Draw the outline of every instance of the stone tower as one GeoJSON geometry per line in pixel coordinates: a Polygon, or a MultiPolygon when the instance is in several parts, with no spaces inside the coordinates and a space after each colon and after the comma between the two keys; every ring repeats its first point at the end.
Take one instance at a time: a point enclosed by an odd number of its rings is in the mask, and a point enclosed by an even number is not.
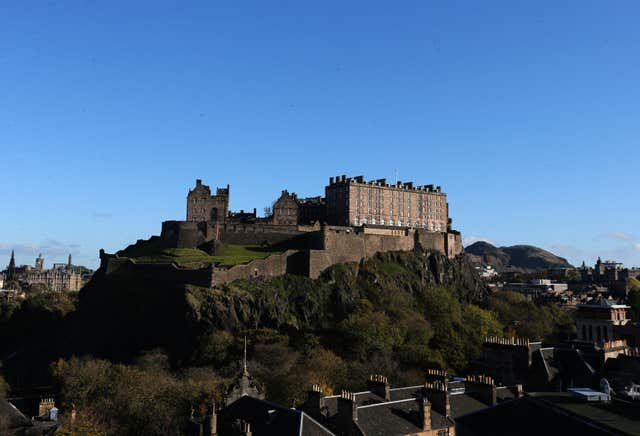
{"type": "Polygon", "coordinates": [[[43,271],[44,269],[44,259],[41,253],[40,253],[36,259],[35,264],[35,269],[39,271],[43,271]]]}

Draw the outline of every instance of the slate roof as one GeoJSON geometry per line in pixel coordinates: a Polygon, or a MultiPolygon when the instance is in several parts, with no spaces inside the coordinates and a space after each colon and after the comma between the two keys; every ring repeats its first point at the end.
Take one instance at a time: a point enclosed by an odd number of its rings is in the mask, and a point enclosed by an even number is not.
{"type": "Polygon", "coordinates": [[[304,412],[294,409],[287,408],[267,401],[245,395],[224,408],[220,414],[223,421],[239,419],[249,422],[252,426],[252,431],[255,436],[268,435],[293,435],[310,436],[333,435],[333,433],[304,412]]]}
{"type": "Polygon", "coordinates": [[[470,394],[455,394],[450,396],[451,415],[455,419],[461,416],[480,410],[487,408],[488,406],[470,394]]]}
{"type": "MultiPolygon", "coordinates": [[[[385,399],[370,391],[364,391],[362,392],[354,393],[355,397],[356,405],[360,406],[384,402],[385,399]]],[[[332,416],[336,414],[338,409],[338,401],[339,395],[334,395],[325,397],[324,404],[326,409],[326,413],[328,416],[332,416]]]]}
{"type": "MultiPolygon", "coordinates": [[[[358,407],[357,411],[358,415],[358,424],[367,436],[398,436],[422,432],[422,423],[421,404],[415,399],[408,399],[358,407]]],[[[432,409],[431,412],[431,429],[447,428],[454,423],[439,413],[432,409]]]]}
{"type": "Polygon", "coordinates": [[[7,430],[30,426],[32,422],[15,407],[15,406],[5,399],[0,399],[0,430],[7,430]]]}
{"type": "Polygon", "coordinates": [[[40,422],[37,421],[33,422],[15,407],[12,403],[5,399],[0,399],[0,435],[28,435],[32,436],[41,435],[53,435],[59,425],[55,422],[44,421],[40,422]]]}
{"type": "Polygon", "coordinates": [[[558,434],[586,436],[612,434],[596,428],[588,423],[572,418],[553,409],[542,405],[530,398],[525,397],[516,400],[507,402],[461,417],[456,420],[458,434],[470,436],[480,435],[509,436],[516,434],[520,436],[538,436],[542,434],[558,434]]]}

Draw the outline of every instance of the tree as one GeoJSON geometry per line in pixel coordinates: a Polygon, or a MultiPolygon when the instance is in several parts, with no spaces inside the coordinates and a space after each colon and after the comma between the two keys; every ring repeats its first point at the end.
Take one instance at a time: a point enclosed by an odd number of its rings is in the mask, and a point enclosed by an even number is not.
{"type": "MultiPolygon", "coordinates": [[[[636,321],[640,321],[640,282],[636,288],[634,283],[627,294],[627,301],[629,306],[631,307],[630,312],[630,316],[632,320],[636,321]]],[[[632,279],[636,282],[639,280],[632,279]]]]}
{"type": "Polygon", "coordinates": [[[0,376],[0,398],[5,398],[7,395],[9,391],[9,386],[2,376],[0,376]]]}

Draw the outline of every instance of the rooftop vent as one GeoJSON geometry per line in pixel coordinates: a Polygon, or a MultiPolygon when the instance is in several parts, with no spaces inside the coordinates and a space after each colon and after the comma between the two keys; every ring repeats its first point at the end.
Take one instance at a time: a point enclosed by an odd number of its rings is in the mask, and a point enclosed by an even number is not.
{"type": "Polygon", "coordinates": [[[602,392],[596,391],[590,388],[570,388],[566,390],[571,394],[571,396],[582,401],[589,402],[597,402],[610,401],[610,396],[607,394],[602,392]]]}

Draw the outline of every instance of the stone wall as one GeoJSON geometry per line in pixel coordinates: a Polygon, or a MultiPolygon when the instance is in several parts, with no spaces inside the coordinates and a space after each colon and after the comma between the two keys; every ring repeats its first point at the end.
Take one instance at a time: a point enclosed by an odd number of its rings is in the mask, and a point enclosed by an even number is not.
{"type": "Polygon", "coordinates": [[[316,278],[327,268],[337,263],[358,262],[364,258],[371,257],[377,252],[400,251],[412,251],[415,245],[414,238],[414,230],[405,230],[403,235],[392,235],[388,234],[366,233],[366,231],[357,231],[349,227],[327,227],[324,231],[324,245],[322,250],[311,249],[306,251],[309,277],[316,278]]]}
{"type": "MultiPolygon", "coordinates": [[[[334,226],[316,227],[286,226],[263,223],[239,224],[221,224],[168,221],[163,224],[162,240],[170,246],[179,247],[196,247],[207,241],[216,240],[227,244],[250,245],[261,245],[265,243],[282,247],[286,252],[268,257],[262,260],[256,260],[244,265],[237,265],[230,268],[214,268],[209,278],[210,285],[216,285],[239,279],[248,279],[256,277],[271,277],[287,274],[298,274],[316,278],[327,268],[337,263],[357,262],[381,252],[413,250],[416,246],[423,250],[432,250],[445,254],[451,259],[462,252],[461,235],[456,232],[451,233],[433,232],[422,229],[396,229],[334,226]]],[[[205,283],[199,275],[190,278],[191,282],[205,283]]]]}
{"type": "Polygon", "coordinates": [[[168,247],[183,248],[194,248],[207,241],[207,224],[203,222],[173,221],[166,221],[162,223],[161,239],[168,247]]]}
{"type": "Polygon", "coordinates": [[[236,265],[229,268],[213,268],[211,275],[211,286],[215,286],[241,279],[248,279],[260,277],[274,277],[281,276],[287,273],[305,275],[307,270],[304,259],[304,253],[297,250],[288,250],[283,253],[270,256],[264,259],[256,260],[250,262],[246,264],[236,265]]]}
{"type": "Polygon", "coordinates": [[[210,265],[195,269],[191,268],[181,268],[174,264],[169,264],[139,263],[127,258],[109,257],[103,259],[106,274],[134,278],[138,280],[154,282],[161,282],[164,284],[175,284],[180,285],[189,284],[206,287],[211,287],[212,266],[210,265]]]}
{"type": "Polygon", "coordinates": [[[416,244],[423,250],[430,250],[437,251],[442,253],[446,253],[445,240],[445,234],[437,232],[431,232],[424,230],[416,230],[415,236],[416,244]]]}
{"type": "Polygon", "coordinates": [[[304,233],[298,230],[296,225],[289,226],[258,223],[252,224],[226,224],[220,227],[219,239],[221,243],[244,245],[261,245],[265,243],[272,245],[277,244],[304,233]]]}

